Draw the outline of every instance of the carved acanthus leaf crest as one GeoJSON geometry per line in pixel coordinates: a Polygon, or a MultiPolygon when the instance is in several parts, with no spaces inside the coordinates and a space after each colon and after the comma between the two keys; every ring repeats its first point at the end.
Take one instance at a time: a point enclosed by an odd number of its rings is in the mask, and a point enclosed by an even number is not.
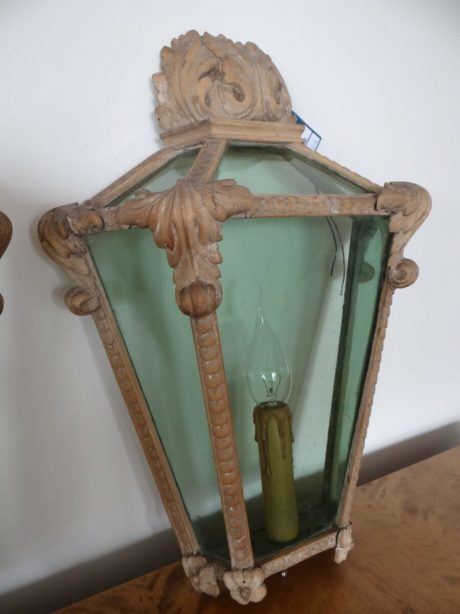
{"type": "Polygon", "coordinates": [[[250,211],[254,206],[254,200],[247,189],[237,185],[233,180],[226,180],[200,185],[183,178],[172,189],[158,193],[139,191],[134,198],[124,202],[117,211],[115,222],[121,226],[148,227],[152,230],[156,244],[166,250],[168,262],[174,270],[173,279],[176,286],[176,303],[187,316],[202,317],[209,314],[219,306],[222,299],[222,290],[219,282],[220,274],[218,266],[222,260],[217,244],[222,238],[221,223],[232,215],[250,211]]]}
{"type": "Polygon", "coordinates": [[[291,101],[283,79],[269,57],[253,43],[235,43],[222,35],[215,37],[207,33],[201,36],[194,30],[171,41],[171,46],[163,48],[161,54],[161,68],[163,72],[155,74],[153,78],[158,103],[156,114],[161,130],[167,131],[208,119],[229,119],[291,122],[291,101]]]}

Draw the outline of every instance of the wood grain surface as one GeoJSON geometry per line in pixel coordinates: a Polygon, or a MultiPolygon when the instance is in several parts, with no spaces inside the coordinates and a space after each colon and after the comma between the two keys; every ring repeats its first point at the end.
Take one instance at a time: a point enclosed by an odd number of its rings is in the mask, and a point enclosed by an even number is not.
{"type": "Polygon", "coordinates": [[[218,599],[195,593],[178,562],[59,611],[71,614],[120,613],[137,613],[208,614],[241,612],[280,613],[326,613],[357,614],[362,613],[447,614],[460,612],[460,446],[363,486],[357,490],[353,512],[355,547],[344,564],[338,565],[333,562],[333,552],[329,551],[312,558],[289,570],[286,577],[278,575],[266,579],[268,594],[262,603],[239,606],[223,591],[218,599]]]}

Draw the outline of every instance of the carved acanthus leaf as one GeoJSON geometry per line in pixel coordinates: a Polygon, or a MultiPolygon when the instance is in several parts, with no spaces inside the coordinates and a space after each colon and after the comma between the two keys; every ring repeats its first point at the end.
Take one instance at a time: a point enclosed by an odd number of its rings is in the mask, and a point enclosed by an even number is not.
{"type": "Polygon", "coordinates": [[[228,588],[233,599],[239,603],[245,605],[251,602],[259,602],[265,597],[267,590],[264,581],[265,578],[263,570],[259,568],[251,568],[253,569],[227,571],[224,575],[224,584],[228,588]]]}
{"type": "Polygon", "coordinates": [[[84,240],[72,231],[67,218],[73,212],[78,210],[78,205],[74,204],[66,207],[60,207],[47,212],[40,220],[38,230],[41,243],[44,250],[48,256],[68,272],[77,285],[66,292],[65,299],[66,304],[71,311],[77,315],[85,315],[95,312],[99,307],[99,300],[97,296],[96,283],[87,256],[87,248],[84,240]]]}
{"type": "Polygon", "coordinates": [[[161,130],[167,131],[208,119],[232,119],[291,122],[291,101],[283,79],[269,57],[253,43],[235,43],[222,35],[215,37],[207,33],[201,36],[194,30],[171,41],[171,46],[163,48],[161,54],[161,68],[163,72],[153,75],[158,104],[156,114],[161,130]]]}
{"type": "Polygon", "coordinates": [[[187,576],[191,581],[192,585],[197,592],[201,592],[215,597],[219,595],[220,591],[219,587],[217,583],[216,574],[214,567],[208,563],[204,557],[199,555],[193,555],[191,556],[184,556],[182,559],[182,565],[187,576]]]}
{"type": "Polygon", "coordinates": [[[418,266],[412,260],[404,258],[404,249],[410,239],[429,214],[431,207],[431,199],[429,193],[423,188],[415,184],[402,182],[393,182],[385,184],[377,200],[377,210],[387,212],[391,215],[389,231],[395,235],[393,240],[392,247],[388,262],[388,274],[391,285],[396,288],[406,287],[414,283],[418,275],[418,266]]]}
{"type": "Polygon", "coordinates": [[[157,245],[166,250],[168,262],[174,270],[173,278],[176,286],[176,301],[181,310],[187,315],[201,317],[210,313],[218,307],[222,298],[222,290],[219,282],[220,274],[218,266],[222,260],[217,244],[222,238],[221,223],[234,214],[250,211],[254,206],[254,200],[248,190],[235,184],[234,180],[226,180],[200,185],[186,179],[178,180],[175,187],[164,192],[156,193],[145,191],[138,192],[134,198],[124,202],[119,208],[116,214],[116,224],[123,226],[149,227],[152,231],[157,245]]]}

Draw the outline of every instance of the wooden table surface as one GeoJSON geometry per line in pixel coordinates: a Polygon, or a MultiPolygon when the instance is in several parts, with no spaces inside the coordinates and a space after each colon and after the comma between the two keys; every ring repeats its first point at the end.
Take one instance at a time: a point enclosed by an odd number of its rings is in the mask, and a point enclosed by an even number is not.
{"type": "Polygon", "coordinates": [[[302,613],[349,614],[418,613],[441,614],[460,613],[460,446],[362,486],[356,494],[353,512],[353,525],[355,545],[346,562],[338,565],[333,562],[333,551],[328,551],[291,568],[285,578],[277,575],[266,580],[268,595],[261,603],[239,607],[224,590],[218,599],[201,595],[193,591],[178,562],[59,611],[71,614],[107,613],[126,613],[221,614],[233,612],[298,614],[302,613]]]}

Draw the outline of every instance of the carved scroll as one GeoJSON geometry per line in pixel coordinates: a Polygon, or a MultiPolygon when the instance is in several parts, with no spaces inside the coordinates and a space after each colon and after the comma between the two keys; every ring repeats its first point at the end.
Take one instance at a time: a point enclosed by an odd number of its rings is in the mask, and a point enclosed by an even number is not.
{"type": "Polygon", "coordinates": [[[161,130],[168,131],[208,119],[224,119],[292,122],[290,97],[282,77],[268,56],[252,43],[235,43],[222,35],[215,37],[207,33],[201,36],[194,30],[171,41],[171,46],[163,48],[161,54],[161,73],[155,74],[153,78],[158,103],[156,114],[161,130]]]}
{"type": "MultiPolygon", "coordinates": [[[[12,234],[12,225],[10,220],[4,213],[0,212],[0,258],[2,257],[10,242],[12,234]]],[[[0,315],[3,311],[4,301],[2,295],[0,293],[0,315]]]]}
{"type": "MultiPolygon", "coordinates": [[[[76,204],[51,210],[41,218],[38,229],[40,241],[44,250],[48,256],[68,272],[76,285],[65,294],[65,301],[67,306],[75,315],[87,315],[96,311],[99,307],[99,302],[96,278],[91,275],[91,267],[87,260],[88,252],[85,242],[72,231],[68,221],[68,216],[79,206],[76,204]]],[[[92,220],[98,230],[102,230],[102,221],[98,216],[92,220]]]]}
{"type": "Polygon", "coordinates": [[[423,188],[413,183],[394,182],[385,184],[383,190],[378,197],[376,208],[380,212],[384,211],[391,215],[389,228],[390,232],[395,234],[388,262],[388,278],[393,288],[401,288],[406,287],[414,283],[418,275],[418,266],[411,260],[404,258],[404,249],[410,239],[429,214],[431,207],[431,199],[429,193],[423,188]]]}

